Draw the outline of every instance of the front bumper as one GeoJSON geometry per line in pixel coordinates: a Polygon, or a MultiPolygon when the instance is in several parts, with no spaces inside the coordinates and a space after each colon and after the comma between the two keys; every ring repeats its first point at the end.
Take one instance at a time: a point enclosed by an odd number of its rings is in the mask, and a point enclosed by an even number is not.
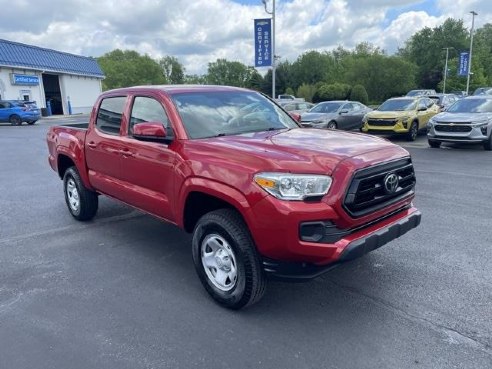
{"type": "Polygon", "coordinates": [[[395,125],[386,125],[382,126],[376,125],[372,125],[367,122],[363,122],[362,128],[362,132],[366,133],[377,134],[404,134],[409,132],[409,128],[410,124],[408,123],[404,123],[400,120],[395,120],[395,125]]]}
{"type": "Polygon", "coordinates": [[[460,142],[479,143],[487,141],[492,129],[492,125],[486,126],[481,126],[466,124],[432,124],[428,126],[428,131],[427,136],[429,140],[443,142],[460,142]],[[465,132],[460,132],[461,129],[465,132]],[[439,129],[440,127],[444,128],[439,129]]]}
{"type": "Polygon", "coordinates": [[[319,265],[312,263],[301,263],[280,261],[267,258],[263,258],[263,268],[267,276],[273,279],[295,281],[306,281],[317,277],[344,262],[358,258],[370,252],[401,236],[419,225],[421,220],[421,213],[417,210],[413,208],[407,215],[383,227],[359,237],[347,243],[337,259],[326,265],[319,265]]]}

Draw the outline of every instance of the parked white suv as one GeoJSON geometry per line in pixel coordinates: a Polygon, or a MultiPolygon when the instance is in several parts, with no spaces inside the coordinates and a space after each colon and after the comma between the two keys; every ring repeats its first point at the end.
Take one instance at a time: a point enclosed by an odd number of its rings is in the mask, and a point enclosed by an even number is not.
{"type": "Polygon", "coordinates": [[[439,148],[442,142],[482,143],[485,150],[492,150],[492,95],[481,95],[479,96],[471,96],[457,101],[444,112],[438,114],[431,118],[427,125],[428,132],[427,136],[429,145],[434,148],[439,148]]]}

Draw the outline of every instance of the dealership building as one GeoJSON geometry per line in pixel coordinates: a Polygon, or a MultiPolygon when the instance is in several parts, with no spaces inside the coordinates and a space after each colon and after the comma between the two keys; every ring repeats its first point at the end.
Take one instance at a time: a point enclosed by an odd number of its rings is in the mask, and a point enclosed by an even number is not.
{"type": "Polygon", "coordinates": [[[102,89],[103,72],[94,58],[76,55],[39,47],[0,39],[0,100],[20,100],[35,101],[40,108],[47,114],[70,114],[89,113],[102,89]]]}

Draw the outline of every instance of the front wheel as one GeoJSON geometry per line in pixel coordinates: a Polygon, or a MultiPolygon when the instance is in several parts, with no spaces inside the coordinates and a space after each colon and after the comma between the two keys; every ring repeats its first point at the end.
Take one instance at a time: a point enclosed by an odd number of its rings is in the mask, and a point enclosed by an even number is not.
{"type": "Polygon", "coordinates": [[[83,221],[90,220],[96,215],[98,208],[98,197],[96,193],[87,189],[81,180],[77,170],[75,167],[71,167],[66,170],[63,179],[65,200],[68,208],[72,216],[78,220],[83,221]]]}
{"type": "Polygon", "coordinates": [[[489,140],[485,141],[483,145],[485,150],[490,151],[492,150],[492,134],[491,134],[488,139],[489,140]]]}
{"type": "Polygon", "coordinates": [[[16,125],[20,125],[22,124],[22,120],[21,120],[20,116],[13,114],[15,115],[10,116],[9,121],[13,126],[16,125]]]}
{"type": "Polygon", "coordinates": [[[330,129],[337,129],[337,123],[335,121],[331,121],[327,124],[327,128],[330,129]]]}
{"type": "Polygon", "coordinates": [[[265,292],[266,280],[261,265],[261,261],[247,227],[239,213],[231,209],[219,209],[206,214],[199,220],[194,230],[192,244],[192,249],[194,264],[198,275],[203,285],[212,298],[225,307],[232,309],[240,309],[259,301],[265,292]]]}
{"type": "Polygon", "coordinates": [[[411,125],[408,133],[407,136],[408,141],[414,141],[417,139],[418,131],[418,124],[415,120],[411,125]]]}

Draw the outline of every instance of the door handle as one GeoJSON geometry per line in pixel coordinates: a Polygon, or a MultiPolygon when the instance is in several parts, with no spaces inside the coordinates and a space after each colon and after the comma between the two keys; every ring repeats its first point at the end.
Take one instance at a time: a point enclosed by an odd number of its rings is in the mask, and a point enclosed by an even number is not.
{"type": "Polygon", "coordinates": [[[98,146],[97,145],[95,142],[91,141],[92,142],[87,143],[87,146],[90,148],[94,149],[98,146]]]}
{"type": "Polygon", "coordinates": [[[135,153],[134,153],[127,149],[122,149],[124,150],[120,150],[120,152],[123,156],[130,157],[135,157],[135,153]]]}

